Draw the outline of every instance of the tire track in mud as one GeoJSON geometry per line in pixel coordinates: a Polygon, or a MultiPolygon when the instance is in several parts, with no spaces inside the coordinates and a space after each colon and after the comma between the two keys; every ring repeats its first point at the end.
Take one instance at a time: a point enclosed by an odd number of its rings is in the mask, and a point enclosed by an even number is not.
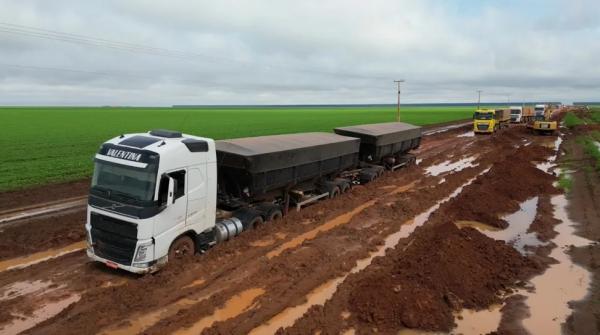
{"type": "MultiPolygon", "coordinates": [[[[422,174],[420,167],[414,167],[388,176],[370,186],[360,186],[361,189],[344,199],[335,199],[330,202],[323,202],[303,211],[298,215],[292,215],[287,222],[281,222],[281,227],[271,225],[262,230],[248,232],[245,237],[220,246],[197,258],[193,263],[166,269],[164,274],[160,273],[156,276],[148,276],[157,278],[142,278],[132,281],[126,276],[123,284],[103,288],[99,285],[82,285],[73,278],[64,278],[58,279],[82,290],[82,299],[64,312],[33,329],[32,333],[45,333],[44,329],[69,330],[70,319],[75,319],[79,316],[84,316],[83,326],[90,314],[103,312],[104,307],[107,311],[109,324],[123,320],[124,315],[131,315],[138,311],[146,311],[152,306],[146,306],[144,302],[156,302],[156,305],[164,305],[201,290],[205,291],[208,286],[225,286],[244,279],[244,265],[249,259],[260,258],[267,252],[279,246],[289,238],[293,238],[321,224],[323,216],[329,219],[345,212],[344,208],[362,203],[367,199],[381,197],[381,189],[389,184],[400,185],[422,174]],[[103,305],[102,301],[106,301],[106,296],[117,297],[116,302],[120,301],[121,296],[142,300],[138,303],[132,302],[124,304],[132,309],[117,309],[118,314],[111,316],[116,311],[110,309],[114,303],[103,305]],[[156,299],[145,300],[140,293],[154,290],[156,285],[169,285],[169,292],[161,292],[159,288],[156,299]],[[257,247],[250,245],[265,236],[278,237],[273,244],[257,247]],[[181,289],[181,293],[172,292],[175,287],[182,287],[199,280],[197,273],[202,273],[201,280],[207,281],[198,285],[181,289]],[[54,328],[51,321],[59,321],[60,325],[54,328]],[[143,288],[147,283],[151,288],[143,288]],[[100,297],[100,304],[95,302],[100,297]],[[216,280],[222,284],[215,285],[216,280]],[[176,281],[170,281],[176,276],[176,281]],[[280,238],[285,233],[285,238],[280,238]]],[[[82,263],[78,269],[72,272],[73,277],[84,272],[88,278],[96,276],[105,281],[111,277],[112,273],[103,273],[103,269],[85,263],[85,257],[78,255],[69,259],[77,258],[82,263]]],[[[324,234],[332,237],[318,237],[314,240],[303,244],[284,253],[287,260],[289,251],[308,249],[315,245],[322,248],[323,239],[342,240],[336,236],[345,227],[337,227],[324,234]]],[[[228,299],[240,292],[243,285],[236,289],[224,290],[222,294],[217,294],[209,298],[212,307],[225,304],[228,299]]],[[[36,272],[36,277],[45,278],[45,273],[36,271],[47,268],[42,264],[37,264],[28,269],[8,272],[23,272],[23,277],[28,273],[36,272]]],[[[360,242],[373,243],[366,239],[351,240],[339,241],[339,245],[355,244],[360,242]]],[[[365,220],[373,227],[372,232],[375,237],[381,228],[372,222],[372,217],[365,220]]],[[[306,286],[316,286],[324,280],[315,278],[313,283],[306,286]]],[[[461,145],[456,143],[448,148],[459,150],[461,145]]],[[[62,257],[51,261],[60,266],[62,257]]],[[[355,259],[360,252],[348,249],[349,254],[356,253],[355,259]]],[[[284,266],[285,261],[280,261],[277,266],[284,266]]],[[[321,271],[336,271],[330,267],[321,271]]],[[[429,159],[427,153],[422,153],[423,158],[429,159]]],[[[459,141],[463,144],[471,140],[459,141]]],[[[206,315],[213,310],[207,309],[206,315]]],[[[77,332],[77,326],[71,332],[77,332]]],[[[398,206],[395,202],[390,207],[398,206]]],[[[352,233],[361,232],[353,229],[352,233]]],[[[99,318],[92,316],[89,320],[99,318]]],[[[400,207],[395,210],[406,210],[400,207]]],[[[160,329],[160,323],[156,329],[160,329]]]]}

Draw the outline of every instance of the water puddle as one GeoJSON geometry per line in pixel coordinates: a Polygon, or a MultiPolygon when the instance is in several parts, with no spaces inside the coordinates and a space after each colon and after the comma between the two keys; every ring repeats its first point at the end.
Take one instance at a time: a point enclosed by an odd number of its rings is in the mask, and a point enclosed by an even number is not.
{"type": "Polygon", "coordinates": [[[536,168],[537,168],[542,171],[551,175],[555,175],[554,174],[553,172],[557,165],[551,161],[547,161],[549,162],[545,162],[536,164],[536,168]]]}
{"type": "Polygon", "coordinates": [[[269,246],[275,243],[275,240],[271,239],[266,239],[262,240],[259,240],[250,242],[249,245],[255,247],[264,247],[269,246]]]}
{"type": "Polygon", "coordinates": [[[70,295],[63,299],[45,304],[40,308],[34,311],[29,315],[15,315],[19,318],[12,321],[8,324],[0,327],[0,333],[5,334],[16,334],[31,328],[40,323],[53,317],[72,304],[80,300],[80,295],[70,295]]]}
{"type": "Polygon", "coordinates": [[[476,310],[465,309],[456,315],[455,321],[457,325],[452,331],[453,334],[487,334],[495,331],[500,323],[502,315],[501,311],[502,305],[491,305],[488,309],[476,310]]]}
{"type": "Polygon", "coordinates": [[[528,233],[527,231],[534,220],[537,213],[538,196],[525,201],[520,205],[520,209],[514,213],[502,217],[510,225],[505,229],[501,229],[487,225],[485,223],[470,221],[457,221],[456,224],[459,227],[469,226],[478,229],[488,237],[498,240],[502,240],[514,246],[517,250],[523,254],[527,254],[526,246],[535,246],[544,245],[544,243],[538,239],[536,233],[528,233]]]}
{"type": "Polygon", "coordinates": [[[444,173],[452,171],[457,172],[469,167],[474,167],[478,165],[473,163],[477,157],[469,157],[453,162],[451,162],[448,160],[436,165],[431,166],[426,169],[426,173],[432,176],[437,176],[444,173]]]}
{"type": "Polygon", "coordinates": [[[186,288],[197,287],[203,285],[206,281],[203,279],[196,279],[191,283],[183,287],[186,288]]]}
{"type": "Polygon", "coordinates": [[[473,131],[470,131],[459,135],[456,136],[458,137],[474,137],[475,135],[473,131]]]}
{"type": "MultiPolygon", "coordinates": [[[[377,200],[375,199],[367,202],[357,207],[351,211],[343,214],[321,225],[314,229],[300,235],[285,243],[265,255],[270,259],[279,255],[286,250],[297,247],[305,241],[308,240],[314,239],[319,233],[328,231],[336,227],[349,222],[353,217],[367,208],[375,204],[377,200]]],[[[413,187],[414,182],[408,185],[401,186],[388,194],[396,194],[407,190],[413,187]]]]}
{"type": "Polygon", "coordinates": [[[519,293],[527,297],[525,301],[530,310],[531,316],[523,321],[524,327],[532,333],[555,334],[561,334],[561,325],[571,313],[569,302],[583,299],[587,294],[591,282],[590,273],[585,269],[573,263],[570,257],[566,252],[568,247],[572,245],[578,247],[585,246],[593,242],[575,235],[574,222],[569,219],[566,210],[567,201],[564,195],[552,197],[552,203],[554,207],[554,217],[562,222],[554,228],[559,234],[552,240],[557,246],[549,255],[560,263],[551,265],[543,274],[532,279],[531,283],[534,287],[534,292],[524,291],[519,293]]]}
{"type": "Polygon", "coordinates": [[[453,193],[425,211],[421,213],[414,218],[405,222],[398,231],[386,237],[384,244],[366,258],[357,261],[356,265],[346,274],[329,281],[319,286],[310,292],[306,297],[307,302],[296,306],[287,308],[272,318],[266,323],[250,331],[250,335],[271,334],[281,327],[286,328],[292,326],[311,306],[318,305],[322,305],[333,296],[340,284],[351,274],[359,272],[365,269],[372,262],[374,258],[385,255],[387,249],[395,247],[402,238],[406,238],[418,227],[424,224],[429,219],[430,215],[444,203],[455,197],[462,192],[463,188],[470,184],[479,176],[489,171],[489,168],[456,189],[453,193]]]}
{"type": "Polygon", "coordinates": [[[50,281],[34,280],[36,281],[22,281],[13,283],[5,287],[0,297],[0,301],[4,301],[13,299],[21,296],[36,293],[47,289],[54,284],[50,281]]]}
{"type": "Polygon", "coordinates": [[[6,260],[0,262],[0,272],[9,270],[14,269],[18,269],[26,267],[51,259],[55,258],[74,252],[82,250],[86,248],[86,241],[82,241],[67,246],[62,248],[45,251],[22,257],[6,260]]]}
{"type": "Polygon", "coordinates": [[[266,291],[261,288],[252,288],[244,291],[228,300],[223,307],[217,309],[213,314],[202,319],[196,323],[191,327],[175,332],[176,335],[192,335],[200,334],[203,330],[212,326],[215,322],[224,321],[234,317],[246,311],[254,306],[256,298],[262,295],[266,291]]]}
{"type": "Polygon", "coordinates": [[[419,166],[418,165],[424,160],[420,158],[419,158],[417,160],[416,158],[415,165],[419,166]]]}

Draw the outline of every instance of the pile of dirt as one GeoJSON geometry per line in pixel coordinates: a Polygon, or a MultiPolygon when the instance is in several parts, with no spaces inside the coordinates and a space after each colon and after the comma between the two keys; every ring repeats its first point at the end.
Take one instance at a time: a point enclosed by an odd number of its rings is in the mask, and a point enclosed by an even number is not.
{"type": "Polygon", "coordinates": [[[451,223],[430,227],[424,226],[413,240],[404,248],[396,248],[386,258],[379,258],[376,268],[355,282],[349,301],[349,308],[353,315],[363,327],[375,328],[382,333],[395,332],[403,328],[415,328],[433,331],[449,331],[453,326],[453,312],[462,308],[481,309],[499,301],[497,292],[505,289],[538,270],[539,266],[503,242],[491,239],[472,228],[459,229],[451,223]]]}
{"type": "Polygon", "coordinates": [[[499,217],[498,213],[509,213],[518,210],[520,203],[538,194],[558,194],[558,190],[552,186],[552,182],[557,178],[542,171],[534,166],[532,161],[542,161],[554,153],[551,149],[537,145],[531,145],[520,148],[508,159],[495,163],[487,173],[465,188],[463,192],[453,201],[445,205],[435,216],[441,221],[452,221],[465,220],[482,222],[495,227],[506,228],[509,224],[499,217]]]}

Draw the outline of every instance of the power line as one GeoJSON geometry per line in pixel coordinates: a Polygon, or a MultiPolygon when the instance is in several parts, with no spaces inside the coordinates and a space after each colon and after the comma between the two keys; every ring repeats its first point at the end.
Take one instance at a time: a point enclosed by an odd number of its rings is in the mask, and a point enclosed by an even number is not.
{"type": "Polygon", "coordinates": [[[385,76],[368,76],[357,74],[317,70],[310,70],[294,69],[289,67],[276,64],[267,65],[242,61],[243,60],[229,58],[219,55],[218,57],[199,53],[144,45],[126,42],[117,41],[80,34],[76,34],[41,28],[22,25],[4,22],[0,22],[0,32],[9,34],[49,40],[68,43],[85,46],[99,47],[128,52],[181,59],[194,60],[201,58],[215,63],[220,62],[226,62],[244,66],[260,67],[265,70],[280,70],[291,72],[314,74],[319,75],[334,76],[367,80],[376,80],[389,79],[385,76]]]}

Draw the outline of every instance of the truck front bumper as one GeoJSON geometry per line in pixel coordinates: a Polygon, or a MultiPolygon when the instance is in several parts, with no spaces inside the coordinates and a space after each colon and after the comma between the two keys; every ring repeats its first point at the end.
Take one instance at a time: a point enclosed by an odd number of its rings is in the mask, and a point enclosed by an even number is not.
{"type": "Polygon", "coordinates": [[[167,256],[165,256],[160,259],[151,262],[143,263],[135,263],[131,265],[126,265],[120,264],[104,258],[98,256],[94,253],[92,248],[88,247],[86,250],[87,255],[91,260],[103,263],[107,266],[114,269],[121,269],[130,272],[138,274],[142,274],[153,273],[157,271],[167,263],[167,256]]]}

